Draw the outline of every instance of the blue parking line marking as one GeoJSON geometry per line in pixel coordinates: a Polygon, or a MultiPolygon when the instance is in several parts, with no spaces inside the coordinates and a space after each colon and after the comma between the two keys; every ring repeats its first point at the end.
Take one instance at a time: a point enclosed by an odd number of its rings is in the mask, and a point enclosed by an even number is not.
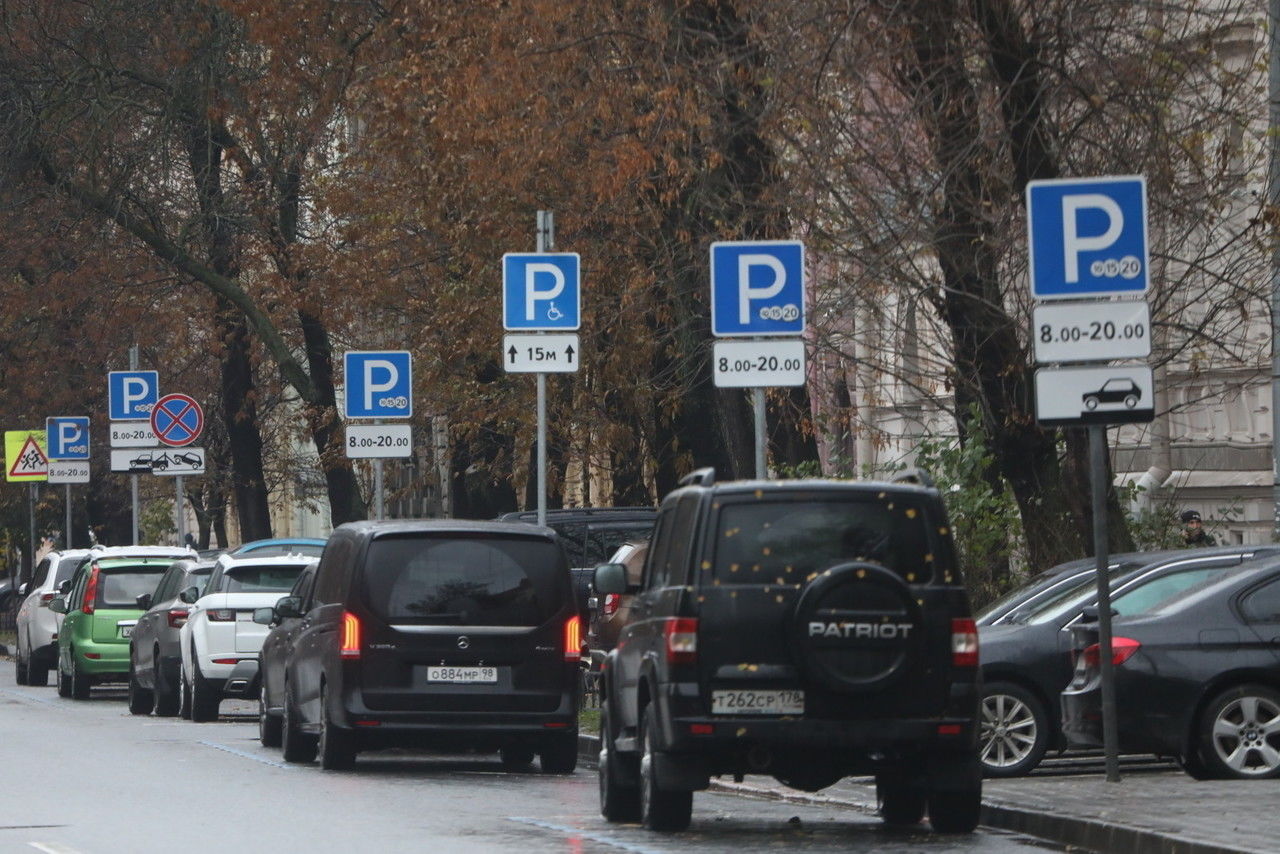
{"type": "Polygon", "coordinates": [[[209,747],[223,751],[267,765],[278,768],[289,769],[293,769],[298,766],[291,764],[267,759],[249,752],[241,750],[225,745],[209,741],[201,741],[200,744],[209,747]]]}

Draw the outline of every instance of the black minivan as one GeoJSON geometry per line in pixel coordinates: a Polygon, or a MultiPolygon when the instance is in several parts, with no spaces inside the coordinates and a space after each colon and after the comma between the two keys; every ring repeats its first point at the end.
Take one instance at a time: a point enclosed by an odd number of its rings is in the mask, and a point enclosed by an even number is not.
{"type": "Polygon", "coordinates": [[[318,756],[325,769],[349,768],[359,751],[393,746],[499,751],[506,767],[526,767],[537,753],[544,773],[571,773],[576,766],[582,625],[572,595],[567,560],[553,530],[522,524],[458,520],[353,522],[335,529],[325,548],[311,593],[294,614],[287,599],[277,606],[277,618],[305,617],[285,666],[281,733],[285,760],[304,763],[318,756]]]}

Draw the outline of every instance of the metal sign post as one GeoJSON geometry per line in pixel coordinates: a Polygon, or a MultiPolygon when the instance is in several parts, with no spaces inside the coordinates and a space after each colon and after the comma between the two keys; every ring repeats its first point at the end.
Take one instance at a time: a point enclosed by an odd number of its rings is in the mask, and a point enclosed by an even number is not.
{"type": "Polygon", "coordinates": [[[536,372],[536,427],[535,462],[537,522],[543,526],[546,522],[547,467],[546,456],[547,427],[546,374],[550,372],[577,372],[579,341],[577,334],[545,334],[549,332],[574,332],[580,328],[580,257],[575,253],[554,253],[554,212],[539,210],[536,223],[536,251],[532,253],[506,253],[503,257],[503,324],[506,331],[526,334],[505,335],[503,341],[503,365],[507,372],[536,372]]]}
{"type": "Polygon", "coordinates": [[[1150,422],[1154,417],[1154,377],[1147,363],[1112,364],[1120,359],[1144,359],[1151,353],[1149,308],[1142,300],[1150,288],[1145,177],[1139,176],[1032,180],[1026,188],[1031,296],[1035,299],[1032,336],[1037,363],[1056,365],[1036,369],[1036,422],[1046,426],[1086,426],[1089,434],[1098,619],[1103,738],[1107,782],[1120,781],[1108,562],[1106,425],[1150,422]],[[1061,363],[1096,362],[1082,368],[1061,363]]]}

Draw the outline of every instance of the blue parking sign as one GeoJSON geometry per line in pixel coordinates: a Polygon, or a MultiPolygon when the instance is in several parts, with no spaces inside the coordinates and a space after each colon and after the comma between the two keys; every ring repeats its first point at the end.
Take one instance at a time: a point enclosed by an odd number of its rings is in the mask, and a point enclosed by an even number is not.
{"type": "Polygon", "coordinates": [[[576,253],[506,253],[503,257],[503,307],[504,329],[511,331],[572,331],[580,328],[580,256],[576,253]]]}
{"type": "Polygon", "coordinates": [[[742,241],[713,243],[710,248],[712,331],[716,337],[753,336],[798,336],[805,331],[804,248],[802,241],[742,241]]]}
{"type": "Polygon", "coordinates": [[[345,391],[345,414],[347,418],[410,418],[412,414],[412,360],[409,351],[348,351],[344,355],[345,391]]]}
{"type": "Polygon", "coordinates": [[[159,397],[158,371],[111,371],[108,375],[109,397],[109,416],[111,420],[149,420],[153,408],[159,397]]]}
{"type": "Polygon", "coordinates": [[[1026,192],[1031,290],[1034,299],[1045,300],[1145,294],[1149,286],[1146,186],[1143,176],[1029,181],[1026,192]]]}
{"type": "Polygon", "coordinates": [[[69,460],[85,460],[90,458],[89,433],[89,417],[48,417],[46,421],[46,433],[47,455],[50,460],[64,461],[69,460]]]}

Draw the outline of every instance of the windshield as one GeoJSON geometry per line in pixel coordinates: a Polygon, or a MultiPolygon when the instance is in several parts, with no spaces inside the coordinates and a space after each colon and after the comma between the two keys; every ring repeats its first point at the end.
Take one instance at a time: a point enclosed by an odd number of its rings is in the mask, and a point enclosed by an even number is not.
{"type": "MultiPolygon", "coordinates": [[[[1096,572],[1078,576],[1072,583],[1054,589],[1045,596],[1031,602],[1015,611],[1009,618],[1010,623],[1025,625],[1039,624],[1056,620],[1064,615],[1073,613],[1090,604],[1096,599],[1096,572]]],[[[1108,567],[1108,578],[1112,582],[1121,575],[1132,570],[1130,565],[1117,565],[1108,567]]]]}

